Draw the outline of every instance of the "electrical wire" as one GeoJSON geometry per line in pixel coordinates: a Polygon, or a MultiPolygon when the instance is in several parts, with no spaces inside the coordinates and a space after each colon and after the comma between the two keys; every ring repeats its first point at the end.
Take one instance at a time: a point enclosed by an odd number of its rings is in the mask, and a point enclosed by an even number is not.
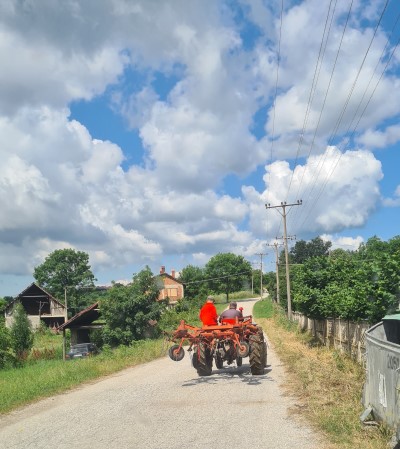
{"type": "MultiPolygon", "coordinates": [[[[317,132],[318,132],[323,112],[324,111],[327,99],[329,93],[335,70],[341,49],[345,34],[348,24],[353,5],[354,0],[352,0],[347,14],[345,24],[341,36],[340,42],[337,50],[333,67],[331,73],[327,88],[325,94],[323,102],[313,137],[307,156],[306,160],[308,160],[310,156],[313,149],[316,137],[317,132]]],[[[300,193],[305,174],[308,168],[308,164],[305,164],[296,194],[296,198],[300,198],[300,193]]],[[[294,216],[291,218],[295,222],[300,210],[297,209],[294,216]]]]}
{"type": "MultiPolygon", "coordinates": [[[[328,145],[333,142],[334,138],[338,132],[341,123],[359,78],[367,57],[377,33],[379,27],[382,20],[388,4],[389,0],[386,0],[385,5],[381,13],[380,17],[376,26],[374,32],[367,49],[364,55],[363,59],[346,100],[337,120],[334,128],[328,140],[328,145]]],[[[316,176],[309,192],[308,199],[304,201],[307,202],[310,197],[316,186],[327,156],[327,151],[324,155],[320,161],[317,168],[318,172],[316,176]]],[[[308,211],[310,217],[310,212],[315,206],[316,203],[315,200],[308,211]]],[[[336,168],[339,160],[334,164],[334,168],[336,168]]],[[[302,223],[303,225],[307,220],[307,216],[302,223]]],[[[333,173],[332,171],[327,179],[329,179],[333,173]]],[[[327,182],[323,183],[323,188],[325,187],[327,182]]]]}

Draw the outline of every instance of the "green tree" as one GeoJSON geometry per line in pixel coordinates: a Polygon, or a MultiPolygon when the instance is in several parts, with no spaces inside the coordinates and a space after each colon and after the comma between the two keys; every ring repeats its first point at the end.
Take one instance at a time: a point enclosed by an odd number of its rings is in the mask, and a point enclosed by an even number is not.
{"type": "Polygon", "coordinates": [[[207,279],[209,279],[209,289],[216,294],[223,293],[227,293],[227,299],[230,292],[235,292],[247,289],[251,283],[251,276],[252,270],[251,263],[242,256],[231,253],[218,253],[217,255],[213,256],[205,266],[205,274],[207,279]]]}
{"type": "Polygon", "coordinates": [[[155,279],[149,267],[147,267],[133,277],[133,281],[129,286],[114,285],[108,292],[105,298],[101,300],[100,306],[101,312],[106,324],[103,330],[103,336],[104,342],[113,346],[120,344],[129,345],[132,341],[150,337],[154,334],[154,322],[158,321],[165,307],[163,303],[158,301],[159,289],[155,279]]]}
{"type": "Polygon", "coordinates": [[[68,308],[72,315],[89,305],[85,300],[85,290],[94,287],[95,278],[91,270],[89,263],[89,257],[87,253],[70,249],[56,250],[46,257],[45,261],[40,265],[34,269],[34,277],[40,286],[46,289],[55,297],[60,300],[67,294],[68,308]]]}
{"type": "Polygon", "coordinates": [[[16,355],[19,360],[23,360],[33,345],[33,333],[31,328],[31,324],[23,307],[21,303],[19,303],[14,307],[13,314],[13,321],[10,332],[11,336],[11,345],[16,355]]]}
{"type": "Polygon", "coordinates": [[[291,263],[300,264],[304,262],[310,258],[322,256],[327,256],[332,245],[331,241],[324,241],[319,237],[317,237],[308,242],[303,240],[297,241],[293,248],[289,251],[290,261],[291,263]]]}
{"type": "Polygon", "coordinates": [[[184,295],[185,299],[191,300],[202,296],[204,297],[207,293],[207,282],[203,279],[205,279],[204,269],[191,265],[189,265],[181,270],[179,279],[184,285],[184,295]]]}
{"type": "Polygon", "coordinates": [[[393,309],[398,305],[400,297],[400,238],[396,237],[386,242],[381,241],[378,237],[373,237],[360,246],[359,250],[355,252],[346,251],[338,249],[331,252],[330,257],[322,256],[307,259],[302,265],[297,267],[293,279],[294,304],[295,309],[302,312],[311,318],[321,318],[338,317],[354,321],[365,319],[372,323],[379,321],[387,312],[393,309]]]}
{"type": "Polygon", "coordinates": [[[11,336],[9,330],[5,325],[5,321],[4,312],[8,302],[4,299],[0,298],[0,369],[2,369],[9,365],[12,365],[13,361],[12,349],[11,340],[11,336]]]}

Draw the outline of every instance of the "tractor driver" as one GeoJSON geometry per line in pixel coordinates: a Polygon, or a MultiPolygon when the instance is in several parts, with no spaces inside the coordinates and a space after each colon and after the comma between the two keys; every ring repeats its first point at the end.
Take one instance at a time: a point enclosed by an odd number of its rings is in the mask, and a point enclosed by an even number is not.
{"type": "Polygon", "coordinates": [[[213,296],[208,296],[205,304],[204,304],[200,310],[199,317],[202,322],[204,326],[213,326],[218,324],[218,316],[216,308],[214,304],[214,300],[213,296]]]}
{"type": "Polygon", "coordinates": [[[244,317],[241,311],[242,310],[237,310],[237,303],[235,302],[231,302],[229,306],[229,308],[222,312],[219,318],[219,322],[222,324],[234,324],[236,321],[237,316],[239,320],[244,317]]]}

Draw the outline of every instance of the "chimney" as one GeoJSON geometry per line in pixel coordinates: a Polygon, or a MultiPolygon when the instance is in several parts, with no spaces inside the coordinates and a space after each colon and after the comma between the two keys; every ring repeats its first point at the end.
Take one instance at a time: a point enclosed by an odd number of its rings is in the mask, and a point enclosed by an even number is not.
{"type": "Polygon", "coordinates": [[[173,270],[175,269],[171,270],[171,275],[174,279],[175,277],[175,270],[173,270]]]}
{"type": "Polygon", "coordinates": [[[160,274],[164,274],[165,272],[165,266],[161,266],[160,270],[160,274]]]}

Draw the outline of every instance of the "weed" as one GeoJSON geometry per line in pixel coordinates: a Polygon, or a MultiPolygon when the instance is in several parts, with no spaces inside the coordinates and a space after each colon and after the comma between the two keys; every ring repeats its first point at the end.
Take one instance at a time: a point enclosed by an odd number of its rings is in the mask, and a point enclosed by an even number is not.
{"type": "Polygon", "coordinates": [[[387,449],[387,444],[391,435],[391,430],[383,426],[367,429],[359,422],[359,417],[362,412],[361,397],[365,374],[363,368],[346,355],[319,345],[311,344],[313,339],[309,334],[300,332],[297,327],[288,321],[281,312],[276,311],[271,319],[258,319],[259,323],[263,328],[276,352],[287,369],[287,378],[286,387],[291,394],[296,396],[301,406],[296,411],[304,414],[312,424],[324,434],[331,448],[338,449],[387,449]]]}

